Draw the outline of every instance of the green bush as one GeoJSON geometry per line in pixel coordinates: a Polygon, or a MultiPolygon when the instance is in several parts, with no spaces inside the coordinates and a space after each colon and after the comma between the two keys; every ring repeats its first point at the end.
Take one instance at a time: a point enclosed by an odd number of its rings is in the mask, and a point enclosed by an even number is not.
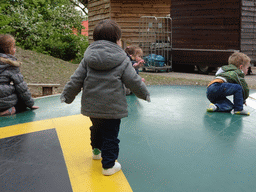
{"type": "Polygon", "coordinates": [[[38,52],[46,54],[68,61],[73,60],[73,61],[80,60],[83,53],[88,46],[88,42],[87,38],[80,35],[74,35],[72,29],[76,28],[79,32],[83,27],[81,24],[85,18],[75,9],[73,4],[71,4],[69,0],[61,0],[57,1],[47,0],[10,0],[0,4],[0,33],[9,33],[15,36],[17,45],[25,49],[34,50],[38,52]]]}
{"type": "Polygon", "coordinates": [[[84,53],[89,45],[88,39],[89,38],[81,35],[78,36],[80,36],[80,40],[78,44],[79,51],[76,53],[76,57],[75,58],[72,62],[78,64],[76,63],[80,63],[80,62],[84,56],[84,53]]]}
{"type": "Polygon", "coordinates": [[[5,11],[8,6],[8,4],[4,3],[3,4],[0,0],[1,3],[0,8],[0,34],[10,33],[14,31],[9,24],[11,23],[12,19],[10,16],[4,14],[3,15],[4,9],[5,11]]]}
{"type": "Polygon", "coordinates": [[[47,53],[50,55],[67,61],[81,59],[81,55],[80,54],[85,51],[88,45],[88,43],[87,39],[80,35],[77,36],[73,34],[66,35],[58,34],[57,33],[42,41],[42,42],[38,50],[36,51],[47,53]]]}

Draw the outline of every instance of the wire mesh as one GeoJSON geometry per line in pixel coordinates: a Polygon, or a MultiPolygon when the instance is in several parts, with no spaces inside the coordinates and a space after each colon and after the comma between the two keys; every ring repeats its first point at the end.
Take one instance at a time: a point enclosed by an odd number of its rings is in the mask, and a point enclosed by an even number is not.
{"type": "Polygon", "coordinates": [[[172,46],[172,18],[168,17],[143,16],[140,18],[139,39],[139,45],[142,49],[145,57],[144,56],[145,63],[144,70],[145,68],[156,69],[170,69],[172,64],[171,54],[172,46]]]}

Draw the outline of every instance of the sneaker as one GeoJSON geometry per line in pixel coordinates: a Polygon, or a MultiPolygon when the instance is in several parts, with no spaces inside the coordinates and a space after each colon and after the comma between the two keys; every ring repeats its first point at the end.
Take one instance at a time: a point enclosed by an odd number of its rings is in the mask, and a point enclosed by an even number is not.
{"type": "Polygon", "coordinates": [[[6,110],[7,111],[0,112],[0,116],[8,116],[12,115],[16,113],[15,107],[12,107],[6,110]]]}
{"type": "Polygon", "coordinates": [[[102,158],[101,155],[101,150],[97,149],[99,148],[95,148],[92,150],[93,154],[92,158],[95,160],[100,160],[102,158]]]}
{"type": "Polygon", "coordinates": [[[207,112],[213,112],[217,111],[217,106],[211,103],[207,109],[207,112]]]}
{"type": "Polygon", "coordinates": [[[102,172],[102,174],[106,176],[112,175],[121,170],[121,164],[117,162],[115,162],[115,164],[112,168],[104,169],[103,167],[102,172]]]}
{"type": "Polygon", "coordinates": [[[234,114],[239,115],[245,115],[249,116],[250,114],[248,111],[244,110],[240,111],[234,111],[234,114]]]}

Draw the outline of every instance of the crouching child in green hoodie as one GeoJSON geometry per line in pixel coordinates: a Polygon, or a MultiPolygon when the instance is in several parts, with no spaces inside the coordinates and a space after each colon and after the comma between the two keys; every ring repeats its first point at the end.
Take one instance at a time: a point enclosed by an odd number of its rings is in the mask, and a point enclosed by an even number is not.
{"type": "Polygon", "coordinates": [[[234,109],[234,114],[243,115],[250,115],[250,113],[243,109],[243,104],[246,104],[246,100],[249,95],[249,89],[244,77],[247,73],[250,66],[250,58],[245,54],[240,52],[236,52],[231,55],[228,60],[228,65],[222,66],[216,73],[216,78],[208,84],[207,91],[207,97],[211,103],[207,109],[208,112],[230,112],[234,109]],[[226,98],[228,96],[233,96],[233,104],[230,100],[226,98]]]}
{"type": "Polygon", "coordinates": [[[90,117],[92,122],[91,133],[92,158],[95,160],[102,159],[102,171],[103,175],[112,175],[121,170],[121,165],[116,161],[119,153],[119,142],[118,135],[120,127],[121,118],[128,116],[125,87],[129,88],[136,96],[144,100],[150,101],[150,96],[145,84],[132,66],[130,60],[127,55],[121,47],[121,30],[115,21],[107,19],[100,22],[96,25],[93,34],[93,38],[94,42],[88,47],[84,54],[84,57],[70,80],[65,86],[61,96],[61,100],[66,103],[72,103],[78,93],[82,90],[81,107],[81,113],[86,116],[90,117]]]}

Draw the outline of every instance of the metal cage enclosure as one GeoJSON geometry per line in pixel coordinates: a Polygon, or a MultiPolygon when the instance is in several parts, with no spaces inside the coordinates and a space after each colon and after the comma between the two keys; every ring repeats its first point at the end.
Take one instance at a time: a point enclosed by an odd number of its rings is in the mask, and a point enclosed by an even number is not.
{"type": "Polygon", "coordinates": [[[171,56],[172,44],[172,21],[171,17],[165,17],[145,16],[141,16],[139,24],[139,47],[143,49],[145,63],[142,68],[144,72],[148,69],[157,72],[161,70],[166,70],[167,72],[171,71],[172,67],[172,60],[171,56]]]}

